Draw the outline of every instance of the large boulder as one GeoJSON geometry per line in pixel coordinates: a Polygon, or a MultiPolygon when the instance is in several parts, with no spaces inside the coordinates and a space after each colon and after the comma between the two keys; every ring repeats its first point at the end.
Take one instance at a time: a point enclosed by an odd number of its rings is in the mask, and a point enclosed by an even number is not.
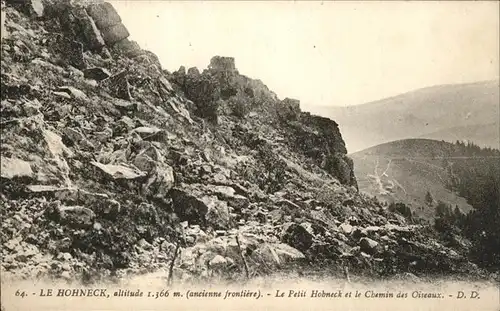
{"type": "Polygon", "coordinates": [[[76,229],[87,229],[93,226],[94,220],[96,216],[94,212],[88,208],[80,206],[56,206],[52,209],[48,210],[49,216],[60,223],[76,229]]]}
{"type": "Polygon", "coordinates": [[[230,215],[229,208],[226,202],[220,201],[215,197],[211,197],[205,196],[202,200],[208,206],[208,211],[205,217],[207,225],[211,226],[212,228],[217,230],[220,229],[229,229],[231,225],[231,219],[230,215]]]}
{"type": "Polygon", "coordinates": [[[173,188],[170,192],[170,196],[172,199],[173,209],[181,221],[187,221],[191,224],[204,225],[206,224],[205,214],[206,215],[209,209],[206,203],[199,199],[197,197],[185,190],[177,188],[173,188]]]}
{"type": "Polygon", "coordinates": [[[32,177],[34,173],[31,167],[30,163],[17,158],[2,157],[0,161],[1,167],[0,173],[2,178],[8,179],[28,177],[32,177]]]}
{"type": "Polygon", "coordinates": [[[362,237],[359,242],[360,250],[368,254],[374,254],[377,252],[379,244],[378,242],[374,240],[367,237],[362,237]]]}
{"type": "Polygon", "coordinates": [[[108,164],[108,165],[93,161],[91,164],[104,174],[108,178],[115,180],[123,179],[128,180],[133,180],[140,179],[146,176],[146,173],[136,169],[129,167],[121,165],[112,165],[108,164]]]}
{"type": "Polygon", "coordinates": [[[287,226],[284,233],[282,240],[285,243],[301,251],[306,251],[312,246],[314,237],[313,233],[302,225],[294,223],[287,226]]]}
{"type": "Polygon", "coordinates": [[[123,55],[129,58],[134,58],[144,54],[145,52],[146,51],[142,50],[138,43],[135,41],[126,38],[124,39],[114,43],[112,50],[113,52],[118,54],[123,55]]]}
{"type": "Polygon", "coordinates": [[[159,161],[155,161],[148,156],[144,154],[139,154],[136,158],[134,162],[136,166],[142,169],[147,169],[148,175],[147,181],[143,184],[143,191],[148,194],[158,198],[162,198],[166,196],[169,191],[174,185],[175,181],[174,172],[172,168],[168,165],[159,161]]]}
{"type": "Polygon", "coordinates": [[[100,82],[100,86],[106,89],[110,94],[110,95],[119,99],[128,100],[128,101],[132,99],[130,91],[130,85],[128,81],[128,74],[126,70],[123,71],[108,78],[100,82]]]}
{"type": "Polygon", "coordinates": [[[88,14],[92,17],[96,24],[99,29],[105,29],[118,24],[122,22],[121,18],[116,10],[113,5],[107,2],[99,3],[93,4],[87,7],[88,14]]]}
{"type": "Polygon", "coordinates": [[[118,24],[102,30],[101,33],[102,31],[103,38],[106,44],[111,46],[112,45],[117,42],[121,41],[129,37],[129,33],[127,29],[122,23],[118,24]]]}

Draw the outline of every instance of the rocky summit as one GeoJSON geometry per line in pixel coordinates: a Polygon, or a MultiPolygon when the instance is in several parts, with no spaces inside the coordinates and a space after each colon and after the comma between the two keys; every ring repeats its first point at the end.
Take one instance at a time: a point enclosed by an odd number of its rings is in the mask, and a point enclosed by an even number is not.
{"type": "Polygon", "coordinates": [[[205,70],[181,67],[176,73],[164,70],[156,56],[128,38],[130,33],[111,4],[99,1],[9,0],[2,2],[1,81],[1,227],[2,277],[23,278],[48,277],[92,281],[163,270],[170,279],[191,280],[218,278],[237,280],[278,272],[377,278],[409,274],[418,277],[431,274],[481,275],[481,271],[465,257],[467,246],[459,241],[451,245],[442,242],[428,225],[389,210],[375,199],[359,193],[349,157],[336,121],[301,111],[299,99],[280,99],[260,81],[244,76],[238,71],[234,57],[214,56],[205,70]]]}

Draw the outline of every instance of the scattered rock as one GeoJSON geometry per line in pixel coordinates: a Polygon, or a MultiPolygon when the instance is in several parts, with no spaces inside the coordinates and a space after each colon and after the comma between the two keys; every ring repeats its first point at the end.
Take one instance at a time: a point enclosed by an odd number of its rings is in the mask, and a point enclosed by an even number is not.
{"type": "Polygon", "coordinates": [[[304,254],[298,250],[288,245],[283,243],[275,244],[264,243],[256,250],[256,254],[264,259],[267,264],[281,266],[281,265],[305,258],[304,254]]]}
{"type": "Polygon", "coordinates": [[[18,158],[14,158],[2,157],[0,163],[1,161],[1,168],[0,173],[2,178],[10,179],[17,178],[28,177],[32,177],[34,173],[33,172],[30,163],[19,159],[18,158]]]}
{"type": "Polygon", "coordinates": [[[88,98],[86,94],[80,90],[74,87],[68,86],[62,86],[57,89],[57,92],[64,92],[69,95],[70,95],[70,97],[81,100],[88,100],[88,98]]]}
{"type": "Polygon", "coordinates": [[[87,229],[92,227],[94,220],[96,216],[93,211],[88,208],[80,206],[60,206],[55,210],[59,222],[74,228],[83,229],[87,229]]]}
{"type": "Polygon", "coordinates": [[[100,81],[108,78],[112,75],[111,74],[107,69],[98,67],[92,67],[94,68],[89,68],[84,70],[83,72],[86,79],[92,79],[98,81],[100,81]]]}
{"type": "Polygon", "coordinates": [[[342,231],[346,234],[351,234],[349,233],[353,232],[354,228],[352,225],[345,223],[343,223],[339,226],[342,231]]]}
{"type": "Polygon", "coordinates": [[[101,171],[108,177],[115,180],[118,179],[126,179],[131,180],[141,178],[146,176],[146,173],[142,172],[142,171],[121,165],[110,165],[102,164],[94,161],[90,163],[101,171]]]}
{"type": "Polygon", "coordinates": [[[140,48],[139,44],[135,41],[127,39],[124,39],[118,42],[117,42],[113,45],[112,49],[115,53],[123,55],[129,58],[134,58],[144,54],[144,51],[140,48]]]}
{"type": "Polygon", "coordinates": [[[220,255],[216,255],[211,261],[210,259],[209,265],[211,269],[220,269],[226,267],[228,263],[227,264],[227,260],[224,257],[220,255]]]}
{"type": "Polygon", "coordinates": [[[372,254],[376,253],[379,243],[369,238],[365,237],[364,237],[360,239],[359,244],[361,251],[362,251],[368,254],[372,254]]]}
{"type": "Polygon", "coordinates": [[[287,227],[283,236],[283,242],[301,251],[305,251],[311,247],[314,238],[313,234],[301,225],[293,223],[287,227]]]}
{"type": "Polygon", "coordinates": [[[125,100],[131,100],[130,87],[127,77],[127,71],[123,71],[104,80],[100,84],[109,91],[111,95],[117,98],[125,100]]]}

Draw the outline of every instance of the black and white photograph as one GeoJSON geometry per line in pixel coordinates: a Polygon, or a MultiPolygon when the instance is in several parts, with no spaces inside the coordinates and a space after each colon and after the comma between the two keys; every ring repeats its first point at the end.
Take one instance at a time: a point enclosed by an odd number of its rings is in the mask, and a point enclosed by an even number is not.
{"type": "Polygon", "coordinates": [[[500,1],[239,1],[87,0],[1,0],[0,211],[0,311],[166,310],[454,310],[500,311],[500,1]]]}

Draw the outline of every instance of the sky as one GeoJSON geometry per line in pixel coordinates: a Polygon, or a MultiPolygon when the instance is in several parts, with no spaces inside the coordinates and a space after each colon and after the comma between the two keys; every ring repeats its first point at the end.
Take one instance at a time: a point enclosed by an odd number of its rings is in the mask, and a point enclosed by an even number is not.
{"type": "Polygon", "coordinates": [[[172,72],[182,66],[206,69],[212,56],[233,56],[240,73],[262,81],[281,98],[289,97],[301,100],[301,106],[346,106],[365,103],[424,87],[441,84],[462,83],[499,79],[499,2],[407,1],[395,2],[372,1],[362,2],[340,1],[311,2],[307,1],[177,1],[116,0],[111,2],[117,10],[131,35],[129,39],[137,41],[142,48],[153,52],[158,56],[164,68],[172,72]]]}

